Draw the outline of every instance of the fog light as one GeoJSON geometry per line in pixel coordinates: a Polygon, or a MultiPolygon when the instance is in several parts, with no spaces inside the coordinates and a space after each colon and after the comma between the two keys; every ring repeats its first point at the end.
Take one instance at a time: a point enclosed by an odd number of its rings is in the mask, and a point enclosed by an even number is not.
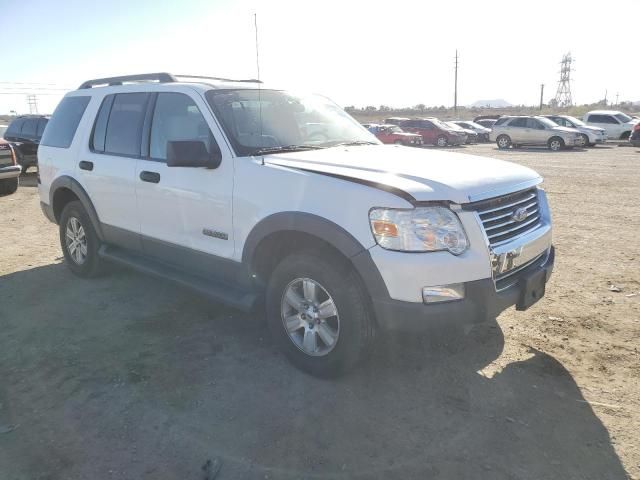
{"type": "Polygon", "coordinates": [[[433,303],[453,301],[464,299],[465,293],[465,287],[463,283],[453,284],[442,286],[423,287],[422,294],[424,303],[433,303]]]}

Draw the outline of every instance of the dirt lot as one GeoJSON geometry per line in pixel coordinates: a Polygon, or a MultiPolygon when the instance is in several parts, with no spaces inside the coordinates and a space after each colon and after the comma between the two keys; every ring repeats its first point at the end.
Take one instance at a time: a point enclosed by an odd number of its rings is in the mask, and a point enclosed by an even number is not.
{"type": "Polygon", "coordinates": [[[380,478],[423,479],[640,479],[640,208],[640,154],[637,149],[615,147],[552,153],[542,150],[497,151],[492,144],[454,150],[492,156],[534,167],[545,176],[555,222],[556,268],[544,300],[526,312],[507,311],[493,323],[476,328],[468,336],[437,335],[421,338],[383,338],[369,362],[347,377],[331,381],[314,379],[295,370],[270,343],[263,319],[208,302],[168,283],[121,270],[90,282],[72,276],[62,263],[56,227],[45,220],[39,209],[34,175],[29,175],[18,193],[0,200],[0,479],[201,479],[204,461],[217,458],[223,462],[218,479],[380,478]]]}

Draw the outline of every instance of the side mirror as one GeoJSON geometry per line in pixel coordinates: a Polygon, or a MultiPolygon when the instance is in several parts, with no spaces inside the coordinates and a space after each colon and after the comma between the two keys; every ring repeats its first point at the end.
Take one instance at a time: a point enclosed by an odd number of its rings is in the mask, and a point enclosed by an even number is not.
{"type": "Polygon", "coordinates": [[[222,159],[221,153],[217,151],[209,153],[207,149],[204,141],[193,141],[189,140],[185,141],[167,141],[167,167],[202,167],[214,169],[219,167],[222,159]]]}

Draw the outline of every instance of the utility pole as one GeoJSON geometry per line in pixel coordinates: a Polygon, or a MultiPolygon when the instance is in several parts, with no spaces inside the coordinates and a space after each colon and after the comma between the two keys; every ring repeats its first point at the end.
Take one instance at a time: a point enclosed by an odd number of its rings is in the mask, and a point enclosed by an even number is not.
{"type": "Polygon", "coordinates": [[[540,103],[539,108],[541,112],[543,108],[543,101],[544,89],[545,85],[543,84],[541,84],[540,101],[540,103]]]}
{"type": "Polygon", "coordinates": [[[608,90],[605,90],[604,105],[607,106],[607,100],[608,94],[608,90]]]}
{"type": "Polygon", "coordinates": [[[38,112],[37,97],[35,94],[28,94],[27,97],[27,101],[29,108],[30,115],[31,114],[37,114],[38,112]]]}
{"type": "Polygon", "coordinates": [[[455,65],[454,96],[454,111],[457,115],[457,107],[458,85],[458,52],[456,48],[455,59],[455,65]]]}
{"type": "Polygon", "coordinates": [[[616,93],[616,104],[615,104],[616,106],[619,105],[619,93],[616,93]]]}

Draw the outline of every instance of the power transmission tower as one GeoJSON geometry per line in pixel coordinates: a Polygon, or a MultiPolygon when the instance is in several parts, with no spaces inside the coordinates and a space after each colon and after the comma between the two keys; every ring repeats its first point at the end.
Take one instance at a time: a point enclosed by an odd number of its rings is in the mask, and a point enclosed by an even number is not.
{"type": "Polygon", "coordinates": [[[29,108],[30,115],[31,114],[38,114],[37,95],[33,94],[28,94],[27,97],[27,101],[29,108]]]}
{"type": "Polygon", "coordinates": [[[458,85],[458,52],[456,48],[455,61],[455,65],[454,96],[454,111],[457,115],[457,107],[458,85]]]}
{"type": "Polygon", "coordinates": [[[572,69],[572,65],[573,59],[570,53],[566,53],[563,57],[561,62],[560,79],[558,83],[558,87],[555,99],[556,104],[560,107],[568,107],[573,105],[571,90],[570,77],[572,69]]]}

